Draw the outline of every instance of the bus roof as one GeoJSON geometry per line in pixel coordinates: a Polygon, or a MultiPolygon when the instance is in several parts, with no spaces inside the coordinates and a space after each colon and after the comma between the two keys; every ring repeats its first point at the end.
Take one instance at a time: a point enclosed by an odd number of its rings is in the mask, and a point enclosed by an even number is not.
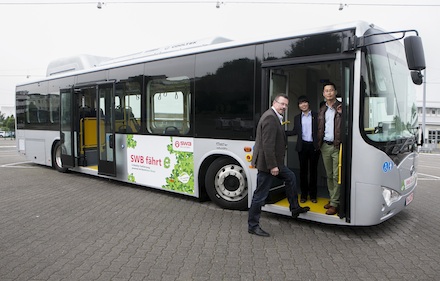
{"type": "Polygon", "coordinates": [[[30,82],[22,83],[17,86],[24,85],[40,81],[50,80],[54,78],[62,77],[112,68],[168,58],[216,50],[261,43],[276,40],[281,40],[309,34],[315,34],[350,29],[356,29],[356,35],[361,36],[369,28],[374,26],[363,21],[355,21],[346,23],[331,25],[324,27],[316,28],[305,30],[298,30],[287,33],[262,37],[253,40],[235,41],[222,37],[216,37],[207,39],[195,40],[178,44],[152,49],[129,55],[115,58],[110,58],[88,55],[81,55],[58,59],[49,63],[47,71],[47,77],[30,82]]]}
{"type": "Polygon", "coordinates": [[[98,66],[104,61],[109,60],[110,58],[95,56],[82,54],[82,55],[68,57],[55,60],[49,63],[46,74],[47,77],[59,74],[73,71],[86,69],[98,66]]]}
{"type": "Polygon", "coordinates": [[[129,55],[115,58],[104,61],[100,64],[102,66],[107,65],[134,60],[135,59],[144,58],[161,54],[173,52],[195,48],[201,48],[205,46],[213,45],[233,41],[227,38],[219,37],[214,38],[210,38],[180,43],[158,48],[156,48],[149,50],[129,55]]]}

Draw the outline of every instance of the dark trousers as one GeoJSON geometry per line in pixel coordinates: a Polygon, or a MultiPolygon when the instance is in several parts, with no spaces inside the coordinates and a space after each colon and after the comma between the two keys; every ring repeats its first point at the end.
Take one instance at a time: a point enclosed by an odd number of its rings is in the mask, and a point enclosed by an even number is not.
{"type": "MultiPolygon", "coordinates": [[[[269,191],[272,186],[273,177],[269,172],[258,171],[257,178],[257,187],[253,195],[252,202],[249,210],[248,219],[248,225],[249,229],[252,229],[259,225],[259,222],[261,213],[261,209],[264,205],[267,198],[269,194],[269,191]]],[[[285,186],[286,196],[290,205],[290,210],[296,209],[300,207],[298,201],[298,194],[296,190],[296,176],[287,166],[283,166],[278,168],[280,171],[277,177],[285,182],[285,186]]]]}
{"type": "Polygon", "coordinates": [[[320,153],[320,151],[315,149],[312,142],[303,142],[302,147],[302,151],[298,152],[300,168],[300,179],[301,199],[307,199],[308,195],[311,199],[317,199],[317,169],[320,153]]]}

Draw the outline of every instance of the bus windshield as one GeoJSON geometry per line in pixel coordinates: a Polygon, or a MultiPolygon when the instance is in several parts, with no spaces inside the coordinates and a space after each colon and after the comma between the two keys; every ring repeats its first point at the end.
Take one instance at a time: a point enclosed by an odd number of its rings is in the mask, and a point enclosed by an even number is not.
{"type": "Polygon", "coordinates": [[[367,47],[364,56],[361,83],[361,92],[364,96],[363,128],[369,142],[390,154],[397,154],[401,152],[412,150],[415,139],[416,130],[418,122],[417,117],[416,94],[407,65],[405,57],[405,53],[403,45],[397,41],[391,43],[372,45],[367,47]]]}

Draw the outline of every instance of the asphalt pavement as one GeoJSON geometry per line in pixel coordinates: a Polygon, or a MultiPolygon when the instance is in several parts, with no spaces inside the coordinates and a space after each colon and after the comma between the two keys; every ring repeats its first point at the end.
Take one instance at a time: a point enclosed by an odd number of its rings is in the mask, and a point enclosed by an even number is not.
{"type": "Polygon", "coordinates": [[[272,235],[268,238],[247,234],[247,212],[224,210],[209,202],[202,203],[190,198],[72,172],[63,174],[50,168],[28,163],[17,153],[14,141],[0,139],[0,281],[23,280],[116,280],[355,280],[440,280],[440,154],[420,154],[419,185],[413,201],[404,211],[380,225],[368,227],[352,227],[328,225],[263,213],[261,226],[272,235]]]}

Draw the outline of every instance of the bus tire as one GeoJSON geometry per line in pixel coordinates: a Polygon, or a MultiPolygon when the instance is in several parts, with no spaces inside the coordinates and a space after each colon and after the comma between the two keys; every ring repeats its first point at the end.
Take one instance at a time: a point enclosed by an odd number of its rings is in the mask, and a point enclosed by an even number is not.
{"type": "Polygon", "coordinates": [[[52,155],[52,166],[58,171],[63,173],[67,172],[68,169],[62,166],[61,152],[62,150],[61,143],[58,141],[57,141],[54,146],[54,147],[52,155]]]}
{"type": "Polygon", "coordinates": [[[241,210],[246,210],[248,207],[248,187],[247,180],[244,169],[240,166],[238,162],[228,157],[220,157],[213,161],[209,167],[206,174],[205,181],[206,191],[210,199],[219,206],[226,209],[241,210]]]}

